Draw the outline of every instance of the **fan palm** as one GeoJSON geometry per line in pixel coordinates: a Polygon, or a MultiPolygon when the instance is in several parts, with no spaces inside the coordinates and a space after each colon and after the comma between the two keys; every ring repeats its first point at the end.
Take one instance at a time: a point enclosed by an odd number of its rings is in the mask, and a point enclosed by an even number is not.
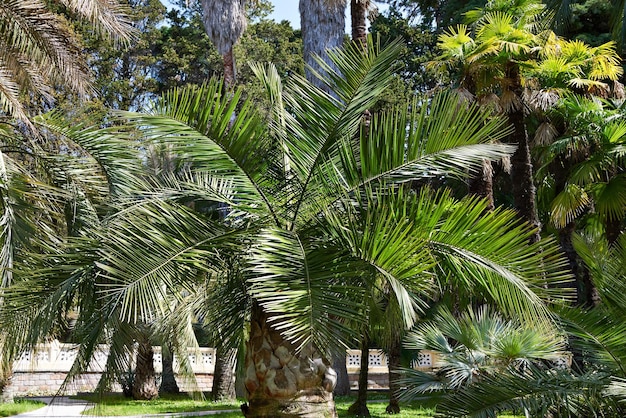
{"type": "MultiPolygon", "coordinates": [[[[484,10],[468,14],[475,22],[475,36],[472,36],[467,27],[462,25],[441,35],[438,45],[443,52],[437,61],[461,66],[462,86],[472,94],[485,98],[499,97],[499,105],[507,114],[510,123],[514,129],[508,141],[517,144],[517,149],[511,160],[511,182],[516,208],[523,219],[540,229],[535,202],[535,190],[527,129],[525,123],[525,108],[522,101],[523,85],[521,67],[519,63],[529,61],[534,58],[536,49],[542,42],[538,35],[537,18],[542,7],[522,7],[509,10],[501,10],[503,5],[512,2],[489,2],[484,10]]],[[[489,169],[482,177],[491,175],[489,169]]],[[[538,233],[532,240],[538,240],[538,233]]]]}
{"type": "Polygon", "coordinates": [[[0,48],[3,52],[0,56],[0,107],[7,116],[25,120],[28,114],[23,98],[19,96],[26,92],[32,93],[37,100],[51,101],[53,95],[52,86],[57,82],[82,96],[90,93],[89,71],[81,51],[80,44],[65,18],[51,11],[51,5],[65,9],[70,13],[93,22],[95,29],[127,41],[132,32],[130,24],[127,20],[122,7],[114,0],[92,0],[86,1],[60,0],[51,4],[37,0],[26,1],[4,1],[0,6],[0,25],[3,29],[0,35],[0,48]]]}
{"type": "Polygon", "coordinates": [[[545,162],[549,163],[556,159],[567,160],[567,172],[560,174],[563,182],[555,194],[551,203],[551,221],[560,229],[583,215],[591,209],[592,216],[599,219],[610,242],[614,242],[619,236],[621,231],[621,223],[625,216],[626,198],[626,188],[624,182],[624,147],[626,139],[624,116],[620,110],[612,110],[599,101],[575,96],[570,96],[561,101],[553,115],[566,123],[565,134],[546,147],[545,162]]]}
{"type": "MultiPolygon", "coordinates": [[[[524,411],[528,417],[575,417],[588,416],[619,417],[624,416],[626,356],[625,346],[626,336],[623,314],[626,304],[624,297],[624,273],[626,269],[626,238],[623,234],[612,247],[604,238],[575,235],[574,245],[588,267],[601,298],[600,305],[588,311],[577,308],[559,308],[563,329],[577,338],[570,339],[571,348],[584,356],[579,363],[584,369],[551,368],[530,364],[521,369],[517,367],[510,367],[497,374],[479,374],[479,379],[452,392],[441,392],[437,409],[438,416],[472,416],[491,417],[506,411],[524,411]]],[[[418,347],[428,346],[436,348],[452,358],[455,352],[447,340],[442,338],[436,327],[424,327],[427,331],[420,334],[418,347]]],[[[413,384],[412,395],[431,389],[438,391],[446,387],[447,381],[418,373],[405,379],[413,384]]],[[[468,370],[461,368],[461,373],[455,375],[469,376],[468,370]]],[[[454,327],[451,336],[457,340],[459,333],[454,327]]]]}
{"type": "MultiPolygon", "coordinates": [[[[592,48],[579,41],[566,41],[543,29],[541,17],[543,6],[532,1],[517,2],[495,1],[487,4],[485,9],[467,13],[469,20],[476,21],[473,33],[464,25],[451,29],[440,37],[439,46],[444,52],[433,65],[446,64],[461,68],[461,87],[478,96],[479,100],[488,101],[498,96],[497,104],[508,114],[509,120],[514,127],[514,133],[509,140],[519,145],[511,161],[511,176],[515,205],[521,216],[529,222],[539,226],[535,198],[535,187],[533,181],[533,168],[526,124],[528,109],[534,108],[543,110],[554,105],[565,91],[577,90],[587,93],[608,91],[606,80],[616,80],[622,73],[613,43],[592,48]]],[[[544,126],[538,133],[546,133],[544,126]]]]}
{"type": "Polygon", "coordinates": [[[44,332],[53,324],[58,307],[76,300],[81,309],[82,340],[73,375],[86,367],[97,342],[113,328],[106,378],[122,371],[134,337],[132,329],[139,322],[164,320],[180,326],[172,334],[178,347],[189,333],[184,321],[172,320],[171,299],[196,294],[208,309],[226,339],[240,333],[243,321],[248,323],[244,381],[249,401],[243,408],[245,416],[291,416],[296,409],[301,416],[334,416],[332,393],[334,374],[325,357],[355,338],[351,323],[364,323],[363,295],[379,282],[391,289],[406,327],[415,321],[414,295],[427,294],[440,262],[460,285],[478,289],[503,309],[529,318],[549,316],[543,298],[556,296],[548,285],[568,277],[553,242],[527,244],[533,230],[517,222],[512,212],[497,210],[484,216],[484,203],[470,199],[457,202],[448,192],[412,191],[404,184],[414,178],[461,176],[485,159],[499,158],[512,152],[510,146],[489,143],[507,133],[502,120],[471,106],[459,106],[458,98],[448,94],[374,115],[368,127],[361,125],[362,114],[391,81],[390,67],[400,50],[398,43],[382,49],[372,44],[364,52],[355,47],[328,53],[338,70],[330,70],[324,82],[334,88],[330,95],[295,75],[285,87],[273,67],[254,66],[274,105],[268,127],[254,114],[251,102],[240,103],[240,92],[225,97],[215,81],[203,88],[182,90],[168,94],[152,114],[117,113],[116,123],[102,131],[64,130],[79,138],[99,132],[103,149],[111,136],[129,139],[129,146],[162,143],[185,164],[186,174],[157,181],[149,178],[138,185],[135,174],[127,177],[136,194],[108,202],[116,209],[83,239],[69,241],[43,257],[44,269],[31,271],[9,295],[17,306],[28,293],[28,307],[36,306],[33,329],[44,332]],[[228,204],[229,212],[217,217],[215,210],[200,210],[187,205],[189,201],[228,204]],[[234,256],[243,267],[235,274],[216,282],[212,280],[234,256]]]}

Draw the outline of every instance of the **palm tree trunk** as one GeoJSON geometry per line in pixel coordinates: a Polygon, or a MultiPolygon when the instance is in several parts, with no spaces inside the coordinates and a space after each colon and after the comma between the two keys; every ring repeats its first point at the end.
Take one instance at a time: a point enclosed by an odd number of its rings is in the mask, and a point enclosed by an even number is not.
{"type": "Polygon", "coordinates": [[[158,397],[158,389],[156,385],[155,373],[153,361],[154,361],[154,353],[151,344],[147,336],[138,341],[138,345],[135,370],[135,374],[132,386],[132,395],[135,400],[151,400],[158,397]]]}
{"type": "Polygon", "coordinates": [[[227,89],[234,85],[236,78],[236,72],[235,63],[232,46],[223,56],[224,68],[224,84],[227,89]]]}
{"type": "Polygon", "coordinates": [[[352,41],[364,47],[365,47],[367,34],[366,29],[366,19],[368,0],[350,0],[351,20],[351,31],[352,41]]]}
{"type": "Polygon", "coordinates": [[[180,390],[175,379],[175,376],[173,368],[173,354],[170,346],[162,346],[162,376],[161,383],[159,389],[159,393],[178,394],[180,390]]]}
{"type": "Polygon", "coordinates": [[[493,184],[493,168],[490,161],[484,160],[483,165],[480,171],[474,175],[470,177],[468,185],[468,190],[470,194],[483,198],[488,202],[487,210],[491,211],[494,209],[493,184]]]}
{"type": "Polygon", "coordinates": [[[334,396],[348,396],[350,393],[350,384],[349,377],[347,369],[345,352],[338,354],[333,357],[332,368],[336,371],[337,375],[337,383],[333,392],[334,396]]]}
{"type": "Polygon", "coordinates": [[[0,403],[14,403],[14,395],[13,390],[11,385],[13,374],[11,369],[2,372],[2,376],[0,378],[0,403]]]}
{"type": "Polygon", "coordinates": [[[605,224],[606,237],[609,243],[610,244],[614,244],[619,238],[622,232],[622,218],[611,218],[607,217],[605,224]]]}
{"type": "Polygon", "coordinates": [[[401,362],[401,338],[399,334],[396,339],[394,337],[388,350],[388,362],[389,384],[389,395],[390,397],[388,406],[386,408],[386,413],[391,414],[398,414],[400,410],[398,394],[401,389],[400,385],[398,384],[398,380],[401,376],[400,370],[401,362]]]}
{"type": "Polygon", "coordinates": [[[216,359],[212,390],[212,396],[215,401],[232,400],[236,399],[235,386],[235,376],[234,372],[236,366],[237,350],[230,348],[231,349],[218,348],[216,352],[216,359]]]}
{"type": "Polygon", "coordinates": [[[513,132],[510,137],[512,143],[517,144],[517,148],[511,159],[511,171],[512,189],[515,203],[515,207],[520,216],[530,224],[537,229],[530,242],[539,242],[541,225],[538,216],[535,198],[536,194],[536,190],[533,179],[534,172],[531,157],[527,130],[525,122],[525,113],[523,104],[521,102],[522,92],[521,79],[517,63],[510,62],[507,68],[507,79],[511,81],[511,91],[516,95],[519,100],[519,104],[515,105],[508,115],[509,121],[513,128],[513,132]]]}
{"type": "Polygon", "coordinates": [[[314,72],[323,72],[320,65],[315,61],[315,56],[321,57],[324,61],[329,62],[326,50],[338,47],[342,44],[345,28],[345,18],[346,0],[300,0],[299,5],[303,44],[304,60],[307,65],[305,72],[306,78],[315,85],[322,89],[326,90],[325,86],[314,76],[314,72]]]}
{"type": "Polygon", "coordinates": [[[259,306],[253,305],[251,315],[250,337],[246,344],[245,369],[245,384],[248,394],[248,402],[241,407],[245,417],[302,418],[337,417],[332,391],[336,382],[336,375],[328,363],[317,350],[311,347],[306,347],[299,351],[268,324],[268,317],[259,306]]]}
{"type": "Polygon", "coordinates": [[[356,401],[349,407],[348,412],[349,413],[358,417],[370,417],[370,413],[367,404],[368,379],[369,359],[369,336],[367,332],[365,332],[361,342],[361,360],[358,384],[358,392],[356,401]]]}
{"type": "Polygon", "coordinates": [[[559,243],[563,252],[568,259],[571,270],[574,276],[575,284],[577,295],[577,306],[594,307],[600,303],[600,298],[597,289],[591,280],[588,270],[574,249],[572,242],[572,237],[576,229],[576,224],[571,222],[558,231],[559,243]]]}

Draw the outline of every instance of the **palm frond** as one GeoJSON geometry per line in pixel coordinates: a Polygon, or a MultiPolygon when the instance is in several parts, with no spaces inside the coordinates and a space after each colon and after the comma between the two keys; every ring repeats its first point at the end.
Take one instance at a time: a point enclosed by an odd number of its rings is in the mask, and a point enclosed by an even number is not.
{"type": "Polygon", "coordinates": [[[440,261],[440,268],[453,273],[456,281],[471,288],[478,286],[496,302],[501,309],[510,314],[515,314],[533,321],[537,318],[546,318],[550,316],[542,300],[548,300],[550,284],[564,283],[570,276],[568,265],[553,240],[547,239],[528,246],[529,238],[534,232],[528,225],[520,224],[513,212],[498,210],[491,212],[486,211],[485,203],[474,199],[464,199],[453,206],[430,236],[428,245],[440,261]]]}
{"type": "Polygon", "coordinates": [[[337,330],[346,338],[355,331],[346,327],[341,320],[347,320],[364,322],[363,312],[360,307],[364,298],[364,288],[355,278],[366,278],[367,273],[358,263],[354,263],[337,248],[328,248],[325,252],[320,248],[315,248],[314,243],[304,241],[293,232],[277,229],[266,229],[258,237],[252,248],[252,257],[250,264],[249,294],[253,297],[268,315],[268,320],[274,328],[300,349],[311,343],[317,347],[334,347],[342,341],[337,341],[337,330]]]}
{"type": "Polygon", "coordinates": [[[532,367],[523,372],[512,370],[486,377],[478,383],[452,392],[438,403],[436,417],[456,417],[465,416],[493,418],[506,411],[521,413],[525,412],[532,416],[546,416],[553,413],[563,416],[581,416],[587,413],[593,414],[606,413],[610,410],[618,414],[621,409],[616,402],[603,398],[604,389],[610,382],[609,376],[602,374],[589,374],[575,377],[565,370],[542,370],[532,367]]]}

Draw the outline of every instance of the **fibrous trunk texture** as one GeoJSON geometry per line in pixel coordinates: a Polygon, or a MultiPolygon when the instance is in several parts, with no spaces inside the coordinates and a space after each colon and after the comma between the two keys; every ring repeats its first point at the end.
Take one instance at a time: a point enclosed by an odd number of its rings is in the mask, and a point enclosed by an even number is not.
{"type": "Polygon", "coordinates": [[[0,403],[14,403],[14,395],[12,385],[11,386],[12,380],[12,371],[8,370],[4,371],[0,377],[0,403]]]}
{"type": "Polygon", "coordinates": [[[237,353],[237,349],[229,349],[221,348],[216,351],[216,358],[215,369],[213,378],[212,395],[213,399],[217,401],[228,400],[232,400],[236,399],[235,386],[235,372],[237,353]]]}
{"type": "Polygon", "coordinates": [[[470,194],[483,198],[488,202],[487,210],[491,211],[494,209],[493,184],[493,168],[490,161],[484,160],[480,171],[470,177],[468,185],[468,190],[470,194]]]}
{"type": "Polygon", "coordinates": [[[610,244],[614,244],[619,238],[622,232],[622,219],[616,217],[612,218],[608,216],[605,225],[606,235],[607,239],[610,244]]]}
{"type": "Polygon", "coordinates": [[[559,230],[559,241],[561,248],[568,259],[570,267],[575,279],[575,285],[577,293],[577,306],[594,307],[600,303],[600,298],[597,289],[591,280],[589,272],[575,250],[572,242],[572,238],[576,228],[575,222],[571,222],[563,228],[559,230]]]}
{"type": "Polygon", "coordinates": [[[315,60],[315,56],[321,57],[325,62],[329,62],[326,50],[339,47],[342,43],[345,29],[345,20],[346,0],[331,1],[327,0],[300,0],[299,6],[301,21],[301,27],[303,43],[304,61],[311,68],[306,68],[305,72],[307,80],[311,81],[315,85],[326,90],[325,86],[312,74],[315,72],[323,72],[320,65],[315,60]]]}
{"type": "Polygon", "coordinates": [[[153,361],[154,361],[154,353],[150,341],[146,338],[138,342],[137,354],[136,361],[135,374],[132,386],[132,395],[135,400],[150,400],[156,398],[158,395],[158,389],[156,383],[155,373],[153,361]]]}
{"type": "Polygon", "coordinates": [[[388,350],[388,362],[389,384],[389,403],[385,410],[389,414],[398,414],[400,411],[399,401],[398,396],[401,389],[400,385],[397,383],[401,376],[400,370],[401,362],[401,339],[399,335],[397,338],[394,338],[388,350]]]}
{"type": "Polygon", "coordinates": [[[244,32],[247,26],[247,18],[245,8],[247,0],[201,0],[203,11],[202,18],[207,35],[214,44],[221,55],[227,53],[238,41],[244,32]]]}
{"type": "Polygon", "coordinates": [[[367,35],[366,28],[366,17],[369,0],[350,0],[351,24],[351,28],[352,40],[365,48],[367,35]]]}
{"type": "Polygon", "coordinates": [[[233,52],[232,48],[226,52],[223,56],[224,68],[224,84],[227,89],[233,86],[236,80],[236,73],[235,62],[233,52]]]}
{"type": "Polygon", "coordinates": [[[162,347],[162,368],[161,383],[159,389],[159,393],[175,394],[181,392],[176,381],[174,372],[173,367],[173,354],[170,348],[166,347],[162,347]]]}
{"type": "Polygon", "coordinates": [[[349,407],[348,411],[349,413],[358,417],[370,417],[370,413],[367,404],[368,379],[369,363],[369,337],[366,333],[363,337],[361,343],[361,358],[359,375],[358,386],[358,391],[357,398],[353,404],[349,407]]]}
{"type": "Polygon", "coordinates": [[[541,226],[538,215],[535,198],[536,194],[536,189],[533,180],[533,176],[534,172],[531,157],[527,130],[525,122],[525,112],[521,97],[522,90],[518,65],[511,62],[507,68],[507,75],[508,79],[511,83],[511,90],[517,99],[517,103],[512,105],[511,109],[508,113],[509,121],[513,128],[510,142],[517,144],[517,148],[511,159],[511,171],[512,189],[515,203],[515,207],[520,216],[530,224],[536,228],[536,233],[531,237],[531,241],[535,242],[539,241],[540,237],[539,233],[541,226]]]}
{"type": "Polygon", "coordinates": [[[259,306],[254,306],[251,315],[250,337],[246,345],[245,368],[245,384],[248,394],[248,403],[241,406],[245,417],[256,417],[279,418],[290,417],[308,418],[337,417],[332,391],[336,382],[336,375],[326,360],[313,348],[309,347],[296,352],[294,346],[286,340],[268,324],[268,317],[259,306]]]}

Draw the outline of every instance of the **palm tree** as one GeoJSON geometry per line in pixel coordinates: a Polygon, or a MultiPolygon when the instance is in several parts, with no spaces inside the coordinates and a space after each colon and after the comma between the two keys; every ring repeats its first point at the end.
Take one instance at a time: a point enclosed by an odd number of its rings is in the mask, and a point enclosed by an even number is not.
{"type": "Polygon", "coordinates": [[[247,24],[247,16],[245,12],[247,0],[201,0],[203,11],[202,18],[207,34],[216,47],[218,51],[222,55],[224,62],[224,80],[227,87],[232,85],[235,81],[236,77],[236,70],[233,52],[233,48],[245,31],[247,24]]]}
{"type": "MultiPolygon", "coordinates": [[[[247,322],[245,379],[249,402],[242,407],[245,416],[335,416],[332,394],[334,375],[326,357],[357,337],[351,323],[365,323],[364,296],[376,283],[386,283],[397,302],[405,327],[416,321],[413,294],[427,294],[440,262],[454,267],[449,279],[481,291],[507,312],[515,312],[527,319],[549,316],[543,298],[555,299],[555,291],[542,285],[565,279],[564,265],[553,242],[527,243],[533,231],[515,221],[514,213],[496,210],[484,216],[484,203],[470,199],[457,201],[447,192],[413,191],[404,184],[410,179],[445,175],[463,176],[467,169],[512,152],[510,146],[487,143],[507,133],[501,120],[472,106],[459,107],[457,98],[444,95],[374,115],[368,127],[361,125],[362,116],[391,81],[390,68],[401,48],[395,43],[382,50],[371,44],[363,51],[355,47],[329,53],[337,69],[324,80],[334,91],[330,96],[296,75],[284,87],[274,67],[254,66],[273,103],[269,127],[253,112],[252,102],[239,103],[241,91],[225,96],[215,81],[205,87],[170,93],[152,114],[117,113],[116,123],[99,133],[104,148],[108,138],[129,138],[129,146],[161,143],[187,163],[187,174],[164,181],[149,180],[135,186],[135,198],[129,196],[109,202],[116,208],[85,240],[71,240],[42,257],[47,268],[28,272],[12,294],[13,303],[27,302],[19,297],[19,288],[28,296],[28,305],[51,307],[35,313],[36,329],[45,331],[55,320],[58,307],[78,297],[84,333],[73,375],[85,368],[97,341],[114,326],[106,372],[111,376],[123,370],[125,355],[132,342],[134,324],[162,317],[181,327],[173,334],[178,346],[189,332],[167,307],[184,291],[202,297],[223,313],[216,324],[227,337],[241,331],[241,323],[247,322]],[[217,291],[206,282],[234,256],[244,267],[217,291]],[[223,218],[210,211],[195,210],[186,204],[190,200],[227,204],[231,209],[223,218]],[[91,292],[69,294],[80,283],[91,284],[91,292]],[[47,287],[33,287],[45,277],[47,287]]],[[[68,130],[68,134],[84,137],[84,130],[68,130]]]]}
{"type": "Polygon", "coordinates": [[[328,72],[327,65],[332,65],[332,61],[328,59],[327,54],[329,50],[335,49],[342,45],[345,31],[345,20],[346,0],[300,0],[299,5],[304,54],[306,78],[321,88],[325,88],[317,74],[324,74],[328,72]]]}
{"type": "Polygon", "coordinates": [[[0,6],[0,25],[3,29],[0,39],[0,47],[4,52],[0,58],[0,66],[2,73],[0,80],[0,108],[7,116],[26,120],[28,113],[23,94],[28,92],[34,95],[32,99],[35,106],[41,100],[49,103],[53,97],[52,86],[59,84],[73,92],[85,96],[91,93],[88,68],[81,52],[80,42],[69,28],[65,19],[51,10],[52,5],[65,8],[73,15],[90,21],[96,30],[113,36],[120,40],[128,41],[132,33],[131,27],[122,7],[115,1],[100,1],[94,0],[79,2],[64,0],[48,3],[37,0],[3,2],[0,6]]]}
{"type": "Polygon", "coordinates": [[[495,375],[509,368],[520,370],[533,364],[539,367],[544,360],[557,361],[563,354],[565,347],[564,337],[557,335],[556,328],[536,323],[523,325],[518,320],[505,320],[486,305],[476,310],[471,309],[457,317],[445,308],[441,308],[433,320],[419,324],[405,339],[405,347],[416,351],[431,350],[438,354],[437,373],[433,375],[409,369],[402,383],[409,385],[404,397],[408,398],[430,391],[443,392],[460,388],[481,380],[490,375],[495,375]]]}
{"type": "MultiPolygon", "coordinates": [[[[517,149],[511,159],[511,182],[516,208],[523,219],[540,229],[535,200],[535,187],[533,181],[533,171],[525,117],[526,110],[522,100],[523,86],[521,70],[518,63],[531,60],[536,47],[540,45],[541,39],[536,36],[537,30],[536,25],[542,9],[531,0],[524,3],[534,7],[521,7],[508,11],[504,6],[510,3],[505,1],[488,3],[484,10],[468,13],[468,19],[475,21],[475,37],[472,37],[466,26],[461,25],[441,35],[438,45],[444,53],[438,58],[439,62],[455,63],[461,67],[461,85],[472,94],[488,98],[499,94],[499,104],[506,113],[513,130],[509,142],[517,144],[517,149]]],[[[480,177],[491,175],[488,166],[480,177]]],[[[538,231],[533,240],[539,240],[538,231]]],[[[489,198],[490,192],[482,192],[489,198]]]]}
{"type": "Polygon", "coordinates": [[[364,46],[366,45],[367,34],[366,29],[366,18],[368,9],[370,6],[370,0],[350,0],[350,6],[352,41],[357,42],[364,46]]]}
{"type": "MultiPolygon", "coordinates": [[[[605,238],[598,235],[574,235],[574,245],[591,273],[594,283],[600,294],[601,303],[597,307],[587,310],[572,307],[558,309],[562,329],[576,338],[570,339],[571,349],[584,353],[583,369],[553,366],[548,369],[540,365],[529,363],[523,369],[516,365],[498,373],[471,373],[467,365],[467,354],[471,353],[474,359],[487,359],[469,350],[456,357],[457,349],[445,339],[438,338],[441,334],[437,326],[424,326],[426,332],[419,333],[418,346],[436,347],[445,354],[446,376],[439,379],[417,373],[407,376],[407,383],[413,381],[412,395],[434,388],[438,391],[450,383],[452,376],[458,376],[460,384],[454,391],[442,392],[437,407],[438,414],[451,417],[481,415],[492,416],[507,411],[525,412],[526,416],[539,417],[603,416],[617,418],[625,415],[623,400],[626,395],[624,383],[626,354],[624,342],[626,338],[623,314],[626,304],[624,296],[624,273],[626,269],[626,235],[622,234],[614,245],[609,245],[605,238]],[[473,382],[469,383],[470,374],[473,382]]],[[[486,335],[482,332],[458,332],[473,329],[469,327],[458,327],[454,321],[445,321],[445,326],[453,331],[443,334],[461,342],[459,336],[486,335]]],[[[511,332],[496,333],[489,343],[493,346],[500,340],[498,335],[511,335],[511,332]]],[[[532,342],[544,337],[534,332],[524,340],[532,342]]],[[[528,344],[502,344],[498,347],[528,347],[528,344]]],[[[521,327],[514,332],[522,335],[528,329],[521,327]]],[[[503,363],[498,363],[495,368],[504,368],[503,363]]],[[[484,371],[484,367],[480,365],[479,370],[484,371]]],[[[473,360],[469,364],[477,363],[473,360]]]]}
{"type": "MultiPolygon", "coordinates": [[[[535,198],[534,171],[527,125],[528,109],[555,104],[560,94],[567,89],[581,89],[590,90],[607,87],[602,80],[616,80],[621,73],[612,44],[592,48],[579,41],[571,42],[560,39],[550,32],[543,30],[540,18],[544,7],[532,1],[514,3],[517,7],[507,8],[510,2],[496,1],[488,3],[485,10],[479,10],[468,13],[468,18],[476,22],[473,35],[463,24],[440,36],[439,46],[443,52],[434,65],[439,66],[446,64],[460,70],[460,87],[486,102],[495,102],[507,115],[514,129],[509,141],[518,145],[517,149],[511,160],[511,182],[516,208],[524,220],[540,228],[535,198]]],[[[488,170],[482,175],[488,177],[488,170]]],[[[481,193],[489,196],[490,192],[481,193]]],[[[538,239],[538,233],[533,239],[538,239]]]]}

